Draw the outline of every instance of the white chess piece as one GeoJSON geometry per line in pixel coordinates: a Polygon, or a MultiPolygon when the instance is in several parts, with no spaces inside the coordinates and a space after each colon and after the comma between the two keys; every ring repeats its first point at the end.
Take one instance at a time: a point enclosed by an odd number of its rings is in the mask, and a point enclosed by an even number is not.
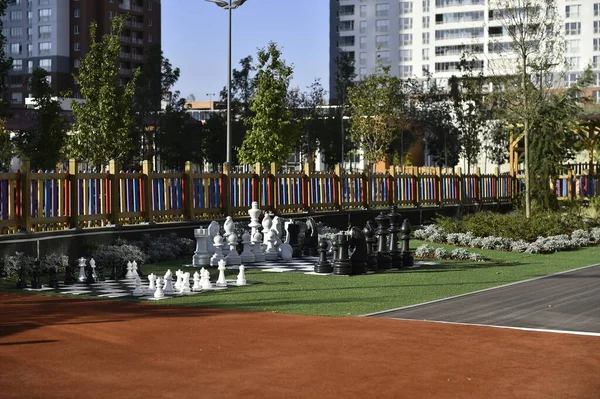
{"type": "Polygon", "coordinates": [[[158,277],[156,280],[156,288],[154,292],[154,298],[159,298],[157,299],[164,298],[163,283],[163,281],[161,277],[158,277]]]}
{"type": "Polygon", "coordinates": [[[245,267],[244,265],[240,265],[239,270],[239,272],[237,276],[236,285],[238,286],[242,286],[247,284],[246,278],[245,275],[245,267]]]}
{"type": "Polygon", "coordinates": [[[79,261],[78,265],[80,269],[79,272],[78,281],[81,282],[85,282],[85,281],[87,278],[85,274],[85,270],[87,259],[82,257],[77,261],[79,261]]]}
{"type": "Polygon", "coordinates": [[[207,247],[208,251],[211,256],[215,253],[215,249],[213,244],[214,242],[215,237],[219,234],[219,230],[220,230],[218,222],[214,221],[213,221],[209,224],[208,228],[209,236],[207,240],[207,247]]]}
{"type": "Polygon", "coordinates": [[[230,234],[234,233],[234,224],[233,220],[231,216],[227,216],[223,226],[224,228],[224,235],[222,235],[226,238],[228,238],[230,234]]]}
{"type": "Polygon", "coordinates": [[[144,295],[144,291],[142,289],[142,285],[141,280],[138,275],[135,280],[135,288],[133,292],[133,296],[139,297],[144,295]]]}
{"type": "Polygon", "coordinates": [[[210,281],[210,273],[208,270],[204,270],[202,274],[201,283],[202,289],[212,289],[212,284],[210,281]]]}
{"type": "Polygon", "coordinates": [[[251,209],[248,211],[251,221],[248,226],[251,228],[251,237],[253,237],[261,226],[261,225],[259,221],[260,214],[263,212],[259,209],[257,201],[253,201],[251,205],[251,209]]]}
{"type": "Polygon", "coordinates": [[[98,278],[96,272],[96,263],[94,259],[92,257],[89,262],[90,265],[92,269],[92,274],[94,281],[98,281],[98,278]]]}
{"type": "Polygon", "coordinates": [[[268,236],[271,231],[272,221],[271,217],[269,214],[265,214],[262,221],[262,225],[263,229],[262,228],[263,239],[263,243],[268,246],[268,236]]]}
{"type": "Polygon", "coordinates": [[[149,285],[146,292],[148,296],[149,295],[153,294],[157,288],[155,284],[156,280],[156,276],[152,273],[148,276],[149,284],[149,285]]]}
{"type": "Polygon", "coordinates": [[[134,276],[134,278],[137,277],[139,277],[137,261],[136,263],[135,259],[132,263],[132,272],[134,276]]]}
{"type": "Polygon", "coordinates": [[[176,276],[176,281],[174,285],[174,289],[178,291],[180,290],[183,278],[183,273],[181,270],[177,270],[175,274],[176,276]]]}
{"type": "Polygon", "coordinates": [[[242,236],[242,240],[243,248],[242,252],[240,255],[241,263],[254,263],[255,261],[255,257],[252,251],[251,250],[250,243],[251,245],[250,237],[250,233],[249,235],[246,231],[242,236]]]}
{"type": "Polygon", "coordinates": [[[281,217],[280,219],[279,216],[275,216],[272,221],[272,225],[271,229],[275,231],[278,243],[282,240],[283,234],[281,217]]]}
{"type": "Polygon", "coordinates": [[[209,229],[200,227],[200,228],[194,229],[194,235],[196,239],[196,249],[193,258],[193,266],[198,267],[202,266],[206,266],[210,264],[210,255],[208,249],[207,242],[209,238],[209,229]]]}
{"type": "Polygon", "coordinates": [[[132,279],[135,277],[133,273],[133,266],[131,261],[129,261],[126,266],[127,268],[127,270],[125,278],[128,279],[132,279]]]}
{"type": "Polygon", "coordinates": [[[252,251],[254,255],[255,259],[255,262],[263,262],[265,261],[265,257],[264,252],[262,241],[262,234],[259,230],[253,235],[252,240],[252,251]]]}
{"type": "Polygon", "coordinates": [[[267,247],[265,251],[265,257],[266,261],[277,261],[279,257],[279,254],[277,248],[275,247],[275,243],[277,239],[275,234],[272,230],[267,233],[267,247]]]}
{"type": "Polygon", "coordinates": [[[218,233],[214,239],[214,243],[213,245],[214,249],[214,253],[211,258],[210,261],[210,266],[218,266],[218,262],[222,259],[224,258],[222,251],[223,244],[224,246],[222,235],[221,237],[218,233]]]}
{"type": "Polygon", "coordinates": [[[227,265],[237,265],[241,264],[241,259],[237,251],[237,245],[238,241],[236,233],[231,233],[228,237],[229,250],[229,254],[225,258],[227,265]]]}
{"type": "Polygon", "coordinates": [[[165,282],[163,292],[164,290],[164,294],[170,295],[174,294],[173,293],[172,273],[169,268],[168,270],[164,276],[164,280],[165,282]]]}
{"type": "Polygon", "coordinates": [[[182,294],[189,294],[190,292],[190,285],[189,281],[190,277],[190,273],[189,272],[185,272],[182,276],[182,280],[179,291],[182,294]]]}
{"type": "Polygon", "coordinates": [[[219,275],[216,285],[218,287],[225,287],[227,286],[227,282],[225,278],[226,262],[225,260],[221,260],[218,265],[219,275]]]}
{"type": "Polygon", "coordinates": [[[200,279],[200,273],[197,271],[196,271],[193,276],[193,281],[194,283],[191,289],[193,291],[199,291],[201,290],[200,279]]]}

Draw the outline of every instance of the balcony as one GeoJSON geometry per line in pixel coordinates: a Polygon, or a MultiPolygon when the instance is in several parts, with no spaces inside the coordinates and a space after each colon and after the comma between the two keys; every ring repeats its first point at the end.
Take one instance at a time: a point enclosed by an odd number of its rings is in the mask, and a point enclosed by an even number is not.
{"type": "Polygon", "coordinates": [[[130,41],[134,44],[142,45],[144,44],[143,40],[144,39],[134,38],[130,41]]]}
{"type": "Polygon", "coordinates": [[[120,68],[120,74],[123,75],[127,76],[131,76],[133,73],[132,69],[124,68],[120,68]]]}
{"type": "Polygon", "coordinates": [[[144,24],[142,22],[128,21],[130,20],[126,21],[125,22],[125,26],[131,28],[142,29],[144,28],[144,24]]]}
{"type": "Polygon", "coordinates": [[[131,59],[134,60],[143,61],[143,57],[144,58],[142,54],[140,54],[132,53],[131,55],[131,59]]]}
{"type": "Polygon", "coordinates": [[[131,54],[123,51],[121,51],[119,55],[120,58],[127,59],[131,58],[131,54]]]}
{"type": "Polygon", "coordinates": [[[132,37],[128,36],[121,35],[120,38],[121,42],[124,43],[131,43],[131,38],[132,37]]]}
{"type": "Polygon", "coordinates": [[[131,11],[142,13],[144,12],[144,8],[136,5],[132,5],[131,7],[131,11]]]}

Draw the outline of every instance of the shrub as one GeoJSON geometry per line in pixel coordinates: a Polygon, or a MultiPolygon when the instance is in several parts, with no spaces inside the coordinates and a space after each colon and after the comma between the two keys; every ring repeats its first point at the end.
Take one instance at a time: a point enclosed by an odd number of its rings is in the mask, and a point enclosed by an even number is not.
{"type": "Polygon", "coordinates": [[[34,258],[26,255],[22,252],[15,252],[15,255],[7,255],[3,257],[2,268],[2,275],[3,275],[9,278],[16,274],[22,269],[26,274],[30,274],[33,269],[34,263],[35,262],[34,258]]]}
{"type": "Polygon", "coordinates": [[[145,263],[147,257],[139,248],[133,245],[126,244],[124,245],[100,245],[92,254],[92,256],[95,260],[97,265],[106,269],[114,268],[123,271],[128,261],[136,261],[139,266],[145,263]]]}
{"type": "Polygon", "coordinates": [[[423,244],[416,248],[414,254],[416,258],[427,258],[442,259],[465,260],[480,262],[486,260],[481,255],[476,253],[472,253],[467,250],[463,248],[457,248],[449,252],[445,249],[440,247],[436,248],[430,246],[426,244],[423,244]]]}
{"type": "Polygon", "coordinates": [[[58,273],[64,271],[69,264],[69,260],[68,256],[56,253],[52,253],[45,256],[40,259],[40,266],[42,270],[53,270],[58,273]]]}
{"type": "Polygon", "coordinates": [[[432,247],[426,244],[423,244],[416,248],[415,253],[414,251],[414,256],[418,258],[430,258],[434,257],[435,252],[435,248],[432,247]]]}

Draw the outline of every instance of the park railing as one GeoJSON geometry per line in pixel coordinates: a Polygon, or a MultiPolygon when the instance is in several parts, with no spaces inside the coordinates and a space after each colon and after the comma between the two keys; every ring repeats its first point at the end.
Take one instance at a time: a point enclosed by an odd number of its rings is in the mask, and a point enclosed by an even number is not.
{"type": "MultiPolygon", "coordinates": [[[[196,172],[188,162],[182,171],[153,171],[146,160],[140,170],[123,170],[114,162],[110,162],[108,170],[81,170],[74,160],[70,161],[68,170],[63,172],[43,171],[30,171],[28,160],[23,160],[20,172],[0,173],[0,234],[96,227],[118,225],[219,219],[228,216],[245,216],[253,201],[257,201],[260,208],[282,214],[302,214],[343,210],[388,208],[393,205],[400,207],[436,207],[509,202],[522,195],[524,177],[499,174],[497,169],[491,174],[481,174],[478,168],[473,173],[463,174],[460,168],[451,169],[431,168],[390,168],[387,172],[346,171],[337,166],[332,171],[312,171],[307,164],[302,171],[282,173],[274,163],[265,169],[259,164],[250,172],[233,172],[226,163],[219,172],[196,172]]],[[[557,197],[563,199],[590,198],[600,194],[600,176],[578,175],[570,171],[553,182],[557,197]]]]}

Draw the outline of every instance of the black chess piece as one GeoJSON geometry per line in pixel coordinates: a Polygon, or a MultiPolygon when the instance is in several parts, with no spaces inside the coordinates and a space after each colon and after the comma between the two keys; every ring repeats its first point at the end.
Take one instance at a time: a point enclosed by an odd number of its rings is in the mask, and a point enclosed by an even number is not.
{"type": "Polygon", "coordinates": [[[31,288],[34,289],[41,289],[42,287],[39,276],[39,271],[40,263],[39,261],[35,261],[31,271],[31,279],[32,277],[31,284],[31,288]]]}
{"type": "Polygon", "coordinates": [[[18,273],[18,277],[17,281],[16,286],[19,289],[23,289],[28,288],[28,286],[26,280],[26,272],[22,265],[19,269],[18,273]]]}
{"type": "Polygon", "coordinates": [[[350,229],[351,235],[350,244],[350,248],[355,249],[350,258],[352,266],[352,274],[356,275],[361,274],[365,274],[367,271],[367,245],[365,236],[360,228],[355,226],[350,229]]]}
{"type": "Polygon", "coordinates": [[[118,266],[113,263],[112,262],[109,266],[111,272],[109,276],[109,279],[112,280],[117,280],[118,266]]]}
{"type": "Polygon", "coordinates": [[[401,253],[400,249],[398,245],[398,234],[400,231],[400,225],[401,215],[396,211],[396,207],[394,206],[387,216],[390,218],[390,226],[389,230],[390,236],[389,244],[390,254],[392,261],[392,268],[399,269],[402,267],[402,260],[401,253]]]}
{"type": "Polygon", "coordinates": [[[389,247],[387,239],[389,232],[390,220],[388,216],[381,212],[375,219],[378,226],[376,233],[378,237],[377,257],[378,267],[379,270],[386,270],[392,268],[392,260],[389,251],[389,247]]]}
{"type": "Polygon", "coordinates": [[[375,244],[376,246],[377,240],[375,237],[375,229],[374,229],[371,221],[368,221],[363,231],[365,237],[367,252],[367,270],[370,272],[376,272],[378,268],[377,265],[376,251],[374,249],[375,244]]]}
{"type": "Polygon", "coordinates": [[[300,248],[299,241],[300,225],[292,222],[292,223],[288,224],[287,229],[287,233],[289,236],[289,243],[292,248],[292,256],[295,258],[302,256],[302,249],[300,248]]]}
{"type": "Polygon", "coordinates": [[[327,252],[328,246],[327,242],[322,238],[319,242],[318,250],[319,254],[319,260],[315,263],[314,268],[315,273],[333,273],[333,268],[331,262],[328,261],[327,256],[327,252]]]}
{"type": "Polygon", "coordinates": [[[104,275],[104,266],[101,264],[100,264],[96,266],[97,281],[103,282],[107,280],[106,279],[104,275]]]}
{"type": "Polygon", "coordinates": [[[349,244],[348,236],[344,233],[338,233],[336,236],[338,247],[338,255],[336,259],[333,264],[333,274],[338,275],[352,275],[352,265],[349,258],[349,244]]]}
{"type": "Polygon", "coordinates": [[[65,269],[65,275],[64,284],[66,285],[70,285],[75,284],[74,269],[75,268],[71,265],[67,265],[65,269]]]}
{"type": "Polygon", "coordinates": [[[52,268],[48,269],[49,275],[49,287],[55,288],[59,288],[59,283],[58,281],[56,269],[54,267],[50,267],[52,268]]]}
{"type": "Polygon", "coordinates": [[[408,219],[404,219],[404,221],[401,227],[402,238],[402,249],[401,253],[402,259],[402,265],[405,269],[414,265],[414,258],[412,253],[410,250],[410,242],[409,244],[410,239],[411,227],[410,223],[408,219]]]}
{"type": "Polygon", "coordinates": [[[331,247],[332,255],[332,265],[338,259],[338,255],[339,245],[337,239],[337,235],[332,241],[331,247]]]}
{"type": "Polygon", "coordinates": [[[85,273],[86,277],[85,284],[94,284],[95,282],[95,280],[92,267],[88,264],[85,267],[85,273]]]}
{"type": "Polygon", "coordinates": [[[307,225],[305,233],[304,250],[304,255],[314,256],[318,255],[317,249],[318,243],[318,236],[317,225],[312,217],[308,217],[306,223],[307,225]]]}

